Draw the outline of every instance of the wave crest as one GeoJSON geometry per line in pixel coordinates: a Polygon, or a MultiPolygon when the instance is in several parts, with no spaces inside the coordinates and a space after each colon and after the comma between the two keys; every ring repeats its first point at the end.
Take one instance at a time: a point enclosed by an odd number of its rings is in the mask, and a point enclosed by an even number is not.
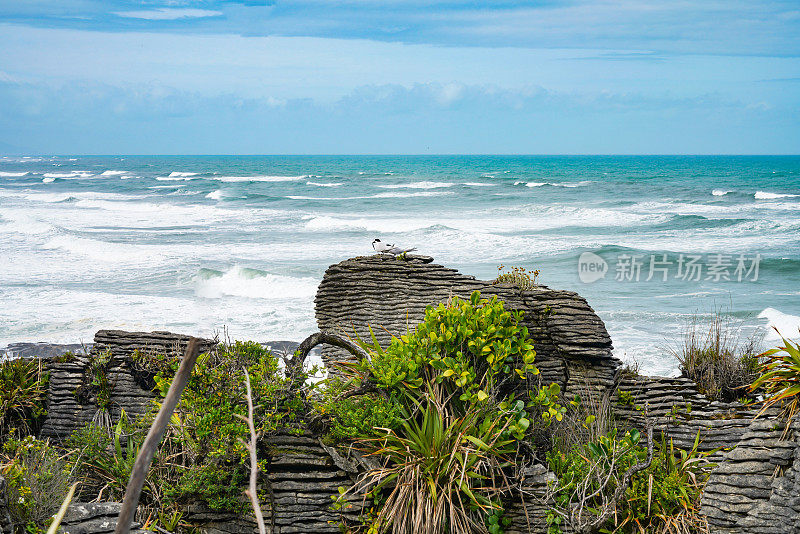
{"type": "Polygon", "coordinates": [[[196,277],[195,294],[200,297],[216,299],[228,296],[241,297],[257,299],[312,299],[316,293],[318,281],[310,277],[293,277],[273,274],[255,269],[235,266],[226,272],[222,272],[210,269],[201,269],[196,277]]]}
{"type": "Polygon", "coordinates": [[[788,198],[800,196],[796,194],[780,193],[776,193],[760,191],[757,191],[754,195],[755,199],[767,200],[771,199],[788,198]]]}

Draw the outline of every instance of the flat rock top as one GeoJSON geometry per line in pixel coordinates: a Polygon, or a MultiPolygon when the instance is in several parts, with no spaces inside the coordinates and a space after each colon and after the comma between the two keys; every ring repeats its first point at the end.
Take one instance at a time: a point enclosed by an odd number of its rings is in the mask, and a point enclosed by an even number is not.
{"type": "Polygon", "coordinates": [[[48,359],[60,356],[67,352],[80,353],[91,350],[92,344],[82,344],[78,343],[72,344],[57,344],[42,342],[21,342],[9,344],[5,349],[0,349],[0,360],[5,357],[14,358],[29,358],[36,357],[48,359]]]}

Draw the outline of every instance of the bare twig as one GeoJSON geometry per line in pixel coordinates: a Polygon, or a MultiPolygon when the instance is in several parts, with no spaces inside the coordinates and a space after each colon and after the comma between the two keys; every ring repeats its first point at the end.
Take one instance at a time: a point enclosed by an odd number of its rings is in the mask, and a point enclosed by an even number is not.
{"type": "Polygon", "coordinates": [[[561,516],[577,533],[589,533],[596,532],[616,511],[631,483],[633,476],[649,467],[653,458],[653,421],[644,412],[647,436],[647,458],[627,469],[618,479],[616,475],[621,458],[630,449],[622,448],[612,451],[606,463],[599,460],[589,462],[587,472],[576,484],[565,507],[552,506],[553,494],[559,491],[558,485],[552,486],[546,494],[544,500],[555,514],[561,516]],[[616,486],[613,494],[609,495],[605,492],[612,484],[616,486]]]}
{"type": "Polygon", "coordinates": [[[250,433],[250,443],[245,445],[249,453],[250,461],[250,470],[249,487],[245,492],[250,499],[258,526],[260,534],[266,534],[266,528],[257,493],[258,466],[257,455],[257,435],[254,424],[253,405],[250,380],[248,371],[244,368],[246,391],[246,396],[248,408],[248,418],[239,417],[247,422],[250,433]]]}
{"type": "Polygon", "coordinates": [[[144,483],[150,467],[152,460],[183,391],[190,377],[198,356],[201,344],[197,338],[191,337],[188,342],[185,354],[179,368],[174,377],[168,392],[142,445],[136,459],[125,493],[122,506],[114,534],[128,534],[144,483]]]}
{"type": "Polygon", "coordinates": [[[305,359],[313,348],[321,344],[326,344],[335,346],[343,349],[349,352],[355,356],[360,360],[370,360],[369,354],[357,344],[346,338],[336,334],[321,331],[309,336],[299,345],[292,358],[286,362],[289,371],[288,375],[297,376],[301,373],[305,359]]]}

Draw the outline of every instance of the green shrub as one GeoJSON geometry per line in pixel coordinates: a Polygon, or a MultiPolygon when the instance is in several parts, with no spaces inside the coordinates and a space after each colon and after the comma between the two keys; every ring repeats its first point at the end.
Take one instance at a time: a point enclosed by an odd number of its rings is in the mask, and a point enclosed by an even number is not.
{"type": "MultiPolygon", "coordinates": [[[[253,398],[256,403],[254,417],[255,430],[262,437],[271,435],[282,429],[290,429],[298,421],[303,403],[290,389],[290,383],[279,372],[277,358],[256,342],[237,342],[200,356],[165,435],[164,444],[152,470],[153,486],[164,488],[163,494],[157,497],[164,505],[179,505],[198,499],[214,510],[241,511],[245,504],[242,500],[242,486],[248,475],[248,454],[244,444],[250,438],[247,424],[240,418],[248,415],[243,384],[243,368],[249,371],[253,398]]],[[[165,396],[178,365],[176,360],[165,370],[159,371],[155,378],[156,389],[161,397],[165,396]]]]}
{"type": "Polygon", "coordinates": [[[559,479],[553,486],[555,507],[549,513],[550,533],[559,533],[563,524],[577,530],[594,520],[607,510],[606,519],[599,527],[601,532],[640,533],[670,533],[707,532],[705,520],[699,513],[700,497],[712,464],[706,460],[707,453],[698,453],[699,434],[692,449],[688,451],[675,448],[663,438],[660,444],[656,444],[652,461],[648,467],[634,474],[621,499],[615,503],[612,498],[628,469],[646,460],[648,453],[638,431],[632,430],[622,433],[614,429],[604,436],[566,451],[553,449],[548,455],[548,465],[559,479]]]}
{"type": "Polygon", "coordinates": [[[38,433],[46,415],[46,398],[48,386],[49,373],[44,372],[41,359],[19,359],[0,361],[0,443],[9,436],[16,435],[21,436],[38,433]]]}
{"type": "Polygon", "coordinates": [[[783,406],[783,412],[789,419],[797,413],[800,406],[800,343],[794,343],[782,337],[783,345],[777,348],[771,349],[760,355],[763,361],[760,367],[760,374],[751,386],[751,391],[762,389],[765,397],[764,402],[764,410],[776,404],[783,406]]]}
{"type": "Polygon", "coordinates": [[[378,395],[368,395],[358,399],[348,398],[337,400],[324,410],[333,415],[329,436],[334,442],[353,440],[372,435],[376,428],[384,428],[393,429],[398,427],[402,421],[401,406],[395,398],[386,399],[378,395]]]}
{"type": "Polygon", "coordinates": [[[532,271],[528,271],[524,268],[520,267],[512,267],[509,272],[504,272],[504,265],[498,266],[498,275],[492,283],[495,284],[510,284],[522,290],[530,290],[537,286],[537,280],[540,273],[539,269],[532,271]]]}
{"type": "MultiPolygon", "coordinates": [[[[140,500],[141,509],[162,523],[180,522],[180,511],[186,504],[199,501],[218,511],[242,512],[246,507],[243,492],[249,473],[248,453],[241,440],[249,440],[248,424],[239,417],[247,415],[243,378],[245,369],[249,371],[255,407],[255,427],[260,436],[268,436],[280,430],[292,431],[300,416],[303,401],[290,391],[288,382],[279,371],[277,358],[255,342],[237,342],[200,355],[169,424],[147,476],[140,500]]],[[[119,500],[124,493],[137,453],[180,364],[180,358],[139,353],[134,359],[139,373],[149,377],[158,397],[149,412],[131,422],[124,413],[111,431],[102,425],[90,424],[74,433],[65,444],[76,454],[76,469],[82,480],[82,495],[94,498],[101,492],[103,500],[119,500]]]]}
{"type": "MultiPolygon", "coordinates": [[[[76,473],[85,478],[81,494],[86,495],[92,489],[100,488],[99,492],[108,500],[118,501],[122,499],[133,468],[139,447],[144,439],[145,429],[130,420],[123,410],[110,436],[106,427],[90,423],[85,427],[73,433],[65,444],[76,452],[75,465],[76,473]]],[[[145,494],[151,494],[152,485],[149,480],[144,490],[145,494]]]]}
{"type": "MultiPolygon", "coordinates": [[[[455,297],[446,304],[428,308],[423,321],[409,334],[393,339],[384,350],[375,339],[363,345],[371,358],[344,370],[349,373],[348,391],[335,387],[327,392],[334,400],[352,392],[345,409],[334,410],[332,428],[347,426],[349,437],[359,442],[360,449],[383,459],[383,465],[367,473],[361,482],[374,486],[368,495],[375,504],[374,513],[366,517],[361,529],[371,532],[406,532],[414,525],[425,525],[425,532],[503,532],[501,495],[511,490],[502,470],[531,451],[525,443],[535,425],[544,426],[563,417],[564,410],[558,403],[559,389],[556,384],[542,389],[531,379],[539,373],[534,365],[535,353],[526,328],[521,325],[522,313],[507,311],[498,298],[482,299],[476,291],[467,302],[455,297]],[[378,432],[367,424],[357,425],[352,422],[374,404],[376,396],[354,394],[372,383],[397,401],[403,420],[399,425],[392,420],[378,432]]],[[[360,491],[358,484],[349,491],[360,491]]]]}
{"type": "Polygon", "coordinates": [[[64,452],[51,445],[48,440],[38,440],[30,435],[21,440],[11,439],[4,444],[0,472],[6,480],[7,485],[9,510],[16,534],[41,532],[54,513],[58,511],[64,497],[68,493],[71,483],[71,464],[64,452]]]}
{"type": "Polygon", "coordinates": [[[469,404],[486,401],[490,393],[501,397],[509,389],[520,385],[515,381],[539,374],[534,365],[535,352],[526,327],[519,325],[523,313],[505,310],[504,304],[495,297],[490,300],[480,298],[480,293],[475,291],[468,302],[455,297],[449,303],[427,308],[424,319],[412,334],[393,339],[385,351],[375,341],[366,347],[373,353],[371,362],[364,362],[364,371],[370,374],[379,386],[389,389],[398,388],[402,391],[417,391],[424,382],[432,381],[442,385],[447,394],[459,393],[454,401],[463,410],[469,404]]]}

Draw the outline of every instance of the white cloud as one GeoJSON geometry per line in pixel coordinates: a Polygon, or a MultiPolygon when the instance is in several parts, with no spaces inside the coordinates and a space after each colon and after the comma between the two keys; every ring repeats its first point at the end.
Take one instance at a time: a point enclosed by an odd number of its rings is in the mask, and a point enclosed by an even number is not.
{"type": "Polygon", "coordinates": [[[0,71],[0,82],[7,83],[19,83],[20,81],[19,79],[1,70],[0,71]]]}
{"type": "Polygon", "coordinates": [[[121,17],[142,19],[151,20],[174,20],[188,18],[200,18],[221,16],[224,14],[219,11],[190,8],[156,8],[158,9],[149,10],[118,12],[113,13],[121,17]]]}

